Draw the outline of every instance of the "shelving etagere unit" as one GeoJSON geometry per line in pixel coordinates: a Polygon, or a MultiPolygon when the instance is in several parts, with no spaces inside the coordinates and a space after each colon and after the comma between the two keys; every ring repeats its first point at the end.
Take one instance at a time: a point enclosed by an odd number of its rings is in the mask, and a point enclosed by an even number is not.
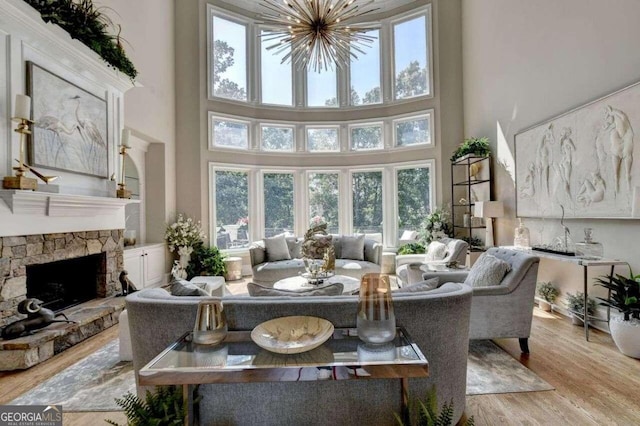
{"type": "MultiPolygon", "coordinates": [[[[470,154],[451,162],[451,173],[452,183],[451,190],[452,210],[451,214],[455,238],[468,238],[469,242],[474,235],[474,230],[482,230],[483,234],[486,228],[485,224],[473,226],[472,220],[476,198],[476,192],[474,188],[481,190],[483,199],[490,199],[491,173],[490,174],[491,156],[485,156],[483,157],[470,154]],[[465,213],[469,218],[468,223],[464,224],[464,219],[465,213]],[[474,175],[472,172],[472,168],[479,169],[474,175]],[[464,198],[466,203],[459,202],[464,198]]],[[[478,248],[474,248],[470,246],[470,252],[480,252],[484,250],[478,248]]]]}

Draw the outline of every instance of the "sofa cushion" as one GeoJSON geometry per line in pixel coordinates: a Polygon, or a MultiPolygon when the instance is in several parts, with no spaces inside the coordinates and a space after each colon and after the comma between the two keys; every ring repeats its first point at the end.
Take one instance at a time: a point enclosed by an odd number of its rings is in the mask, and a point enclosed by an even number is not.
{"type": "Polygon", "coordinates": [[[492,255],[483,253],[474,264],[464,282],[464,283],[473,287],[484,287],[501,285],[500,284],[503,278],[511,269],[509,263],[492,255]]]}
{"type": "Polygon", "coordinates": [[[295,237],[286,237],[286,244],[287,244],[290,256],[290,259],[302,258],[302,240],[295,237]]]}
{"type": "Polygon", "coordinates": [[[206,290],[195,284],[185,280],[178,279],[171,282],[170,285],[171,295],[176,296],[209,296],[206,290]]]}
{"type": "Polygon", "coordinates": [[[446,257],[447,253],[447,246],[439,241],[432,241],[427,248],[427,252],[425,258],[426,262],[442,260],[446,257]]]}
{"type": "Polygon", "coordinates": [[[437,288],[439,283],[439,277],[435,277],[429,279],[404,286],[396,290],[393,290],[393,293],[413,293],[418,292],[429,291],[437,288]]]}
{"type": "Polygon", "coordinates": [[[364,260],[364,241],[365,237],[364,233],[359,235],[347,236],[348,235],[342,236],[341,241],[341,258],[343,259],[364,260]]]}
{"type": "Polygon", "coordinates": [[[334,283],[321,286],[304,291],[294,291],[280,290],[254,283],[248,283],[247,288],[250,296],[255,297],[263,297],[286,296],[298,297],[307,296],[332,296],[341,295],[343,291],[343,283],[334,283]]]}
{"type": "Polygon", "coordinates": [[[264,238],[264,242],[266,254],[266,261],[272,262],[282,260],[287,260],[291,259],[288,246],[284,234],[280,234],[273,237],[264,238]]]}

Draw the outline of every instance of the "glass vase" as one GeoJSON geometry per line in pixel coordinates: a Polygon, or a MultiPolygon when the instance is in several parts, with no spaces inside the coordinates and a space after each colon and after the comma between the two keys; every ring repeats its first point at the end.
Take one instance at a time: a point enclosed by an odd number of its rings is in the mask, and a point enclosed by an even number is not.
{"type": "Polygon", "coordinates": [[[221,300],[215,299],[216,300],[207,299],[199,302],[193,333],[193,342],[197,344],[208,345],[214,345],[223,341],[227,334],[228,330],[228,325],[221,300]]]}
{"type": "Polygon", "coordinates": [[[514,233],[514,246],[517,248],[530,248],[530,232],[528,228],[522,223],[522,219],[519,217],[519,225],[515,228],[514,233]]]}
{"type": "Polygon", "coordinates": [[[357,329],[359,338],[364,342],[370,344],[382,344],[390,342],[394,340],[396,333],[396,323],[392,300],[389,276],[384,274],[372,273],[364,275],[361,280],[357,317],[357,329]]]}
{"type": "Polygon", "coordinates": [[[585,228],[584,231],[585,237],[583,242],[576,243],[576,255],[585,259],[591,259],[595,260],[603,258],[603,246],[601,243],[593,241],[592,236],[592,228],[585,228]]]}

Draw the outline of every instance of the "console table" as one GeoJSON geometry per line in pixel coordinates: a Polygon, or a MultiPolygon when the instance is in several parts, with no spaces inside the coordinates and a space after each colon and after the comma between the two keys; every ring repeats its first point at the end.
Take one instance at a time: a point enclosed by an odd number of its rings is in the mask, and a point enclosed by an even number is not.
{"type": "MultiPolygon", "coordinates": [[[[590,318],[588,314],[588,268],[596,266],[610,266],[610,271],[609,278],[611,279],[614,273],[615,266],[622,265],[628,265],[627,261],[623,261],[612,259],[586,259],[575,256],[569,256],[544,252],[535,250],[527,250],[541,258],[546,258],[559,261],[572,263],[582,267],[583,269],[583,282],[584,304],[584,309],[583,316],[585,332],[585,339],[589,341],[589,321],[603,321],[609,323],[610,319],[610,308],[607,309],[607,319],[594,318],[590,318]]],[[[514,247],[504,247],[507,248],[517,250],[524,250],[514,247]]]]}
{"type": "Polygon", "coordinates": [[[187,333],[152,360],[139,371],[139,384],[144,386],[155,385],[182,385],[184,402],[188,406],[186,424],[193,424],[193,396],[191,386],[197,384],[267,382],[324,380],[328,375],[335,380],[395,379],[401,380],[401,399],[403,416],[408,416],[408,377],[428,377],[428,363],[421,351],[404,329],[400,327],[393,342],[386,345],[373,347],[365,344],[358,338],[356,329],[336,329],[330,339],[321,346],[311,351],[292,355],[283,355],[269,352],[258,347],[251,339],[249,331],[231,331],[221,344],[213,346],[198,345],[192,342],[191,331],[187,333]]]}

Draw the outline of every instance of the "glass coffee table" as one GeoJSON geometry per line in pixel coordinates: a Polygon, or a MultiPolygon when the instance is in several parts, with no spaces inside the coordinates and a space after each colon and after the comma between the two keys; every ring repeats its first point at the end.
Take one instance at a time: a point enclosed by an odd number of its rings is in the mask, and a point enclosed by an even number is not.
{"type": "Polygon", "coordinates": [[[332,283],[343,283],[343,294],[346,295],[351,294],[360,288],[360,280],[352,277],[341,275],[333,275],[327,278],[322,279],[318,284],[312,283],[303,275],[299,275],[282,279],[274,283],[273,287],[274,289],[290,291],[306,291],[319,287],[317,286],[332,283]]]}
{"type": "Polygon", "coordinates": [[[251,339],[249,331],[231,331],[221,344],[213,346],[198,345],[192,342],[191,332],[185,334],[141,369],[139,373],[139,385],[183,385],[183,394],[188,407],[187,424],[192,424],[193,414],[192,385],[219,383],[274,382],[328,380],[397,379],[401,381],[402,412],[406,415],[408,400],[408,378],[428,377],[429,372],[427,359],[404,329],[399,326],[394,341],[384,345],[369,346],[357,338],[357,329],[335,329],[331,338],[318,348],[299,354],[285,355],[268,352],[255,344],[251,339]]]}

